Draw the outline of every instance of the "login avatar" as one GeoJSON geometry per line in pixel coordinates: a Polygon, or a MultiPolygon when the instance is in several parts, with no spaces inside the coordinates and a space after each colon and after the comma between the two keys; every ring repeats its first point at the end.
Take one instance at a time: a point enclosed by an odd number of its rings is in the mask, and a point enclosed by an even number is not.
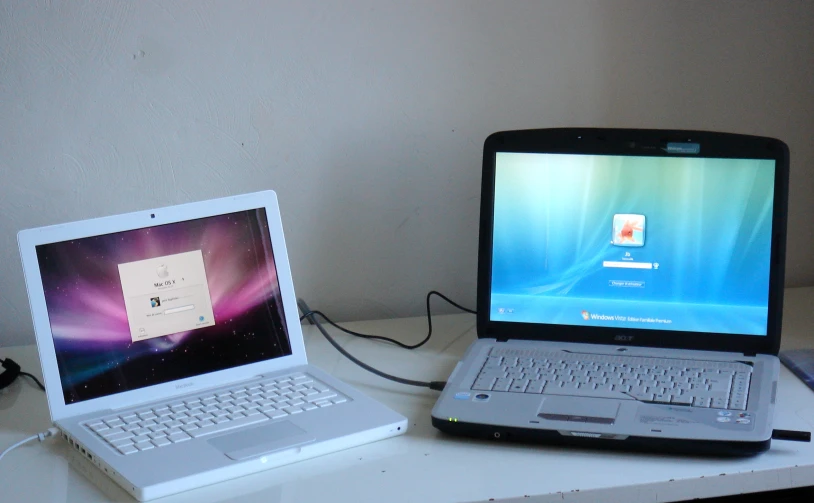
{"type": "Polygon", "coordinates": [[[645,216],[640,214],[615,214],[613,218],[613,225],[612,244],[618,246],[639,247],[644,246],[645,238],[645,216]]]}

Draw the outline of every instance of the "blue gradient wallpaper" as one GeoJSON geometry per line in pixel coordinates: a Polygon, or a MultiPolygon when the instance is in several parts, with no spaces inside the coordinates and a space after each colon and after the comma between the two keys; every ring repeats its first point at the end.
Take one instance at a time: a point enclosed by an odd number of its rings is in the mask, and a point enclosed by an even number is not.
{"type": "Polygon", "coordinates": [[[766,335],[767,325],[774,181],[774,160],[744,159],[680,158],[519,153],[497,153],[496,165],[491,310],[491,320],[754,335],[766,335]]]}
{"type": "Polygon", "coordinates": [[[224,215],[38,246],[37,253],[65,401],[68,404],[285,355],[292,354],[285,324],[265,209],[258,209],[224,215]],[[214,325],[134,342],[131,335],[118,264],[200,250],[215,321],[214,325]]]}

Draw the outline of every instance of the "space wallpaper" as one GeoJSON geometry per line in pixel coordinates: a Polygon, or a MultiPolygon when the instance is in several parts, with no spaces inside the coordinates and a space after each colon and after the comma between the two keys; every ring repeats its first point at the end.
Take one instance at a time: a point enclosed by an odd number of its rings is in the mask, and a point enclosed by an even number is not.
{"type": "Polygon", "coordinates": [[[74,403],[291,354],[265,210],[258,209],[38,246],[37,252],[56,355],[66,404],[74,403]],[[186,252],[201,250],[216,325],[136,342],[132,341],[118,268],[119,264],[186,252]]]}

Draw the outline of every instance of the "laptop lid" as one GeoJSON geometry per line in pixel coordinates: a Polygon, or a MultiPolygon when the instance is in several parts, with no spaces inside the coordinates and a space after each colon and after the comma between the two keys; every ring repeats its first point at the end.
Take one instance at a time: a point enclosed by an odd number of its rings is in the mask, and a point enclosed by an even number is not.
{"type": "Polygon", "coordinates": [[[18,240],[52,420],[104,409],[114,409],[238,381],[291,366],[307,363],[276,195],[270,191],[21,231],[18,240]]]}
{"type": "Polygon", "coordinates": [[[733,134],[691,131],[566,128],[499,132],[488,137],[484,146],[478,272],[477,315],[479,338],[549,340],[776,354],[779,349],[783,293],[789,158],[787,145],[775,139],[733,134]]]}

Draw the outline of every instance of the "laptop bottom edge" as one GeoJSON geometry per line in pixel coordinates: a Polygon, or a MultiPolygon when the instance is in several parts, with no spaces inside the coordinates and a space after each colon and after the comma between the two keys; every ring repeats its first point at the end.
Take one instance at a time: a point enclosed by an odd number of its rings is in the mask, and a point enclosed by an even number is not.
{"type": "Polygon", "coordinates": [[[406,431],[408,425],[407,420],[403,420],[347,435],[330,440],[308,445],[297,446],[282,452],[275,452],[273,456],[266,457],[261,455],[213,470],[178,479],[152,485],[140,486],[115,470],[98,456],[93,456],[91,451],[63,430],[63,434],[71,447],[85,457],[120,487],[139,501],[147,501],[261,472],[274,468],[310,459],[400,435],[406,431]]]}
{"type": "Polygon", "coordinates": [[[602,448],[609,449],[720,457],[741,457],[757,455],[768,450],[771,445],[771,438],[755,441],[694,440],[635,436],[607,436],[589,432],[549,430],[463,422],[453,419],[443,419],[432,416],[432,426],[443,432],[449,434],[496,441],[529,442],[560,446],[574,446],[588,448],[602,448]]]}

